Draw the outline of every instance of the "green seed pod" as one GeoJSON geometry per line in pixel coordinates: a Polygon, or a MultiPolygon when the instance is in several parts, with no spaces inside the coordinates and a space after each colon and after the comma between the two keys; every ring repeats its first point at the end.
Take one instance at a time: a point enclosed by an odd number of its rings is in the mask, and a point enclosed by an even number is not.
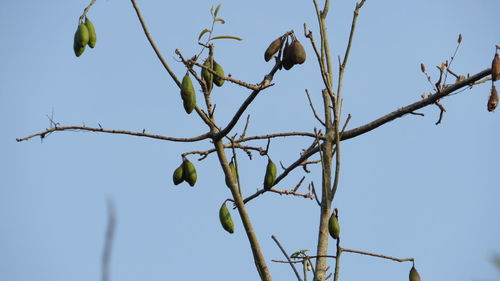
{"type": "Polygon", "coordinates": [[[182,81],[181,88],[181,96],[185,110],[189,115],[193,110],[196,104],[196,97],[194,88],[190,77],[188,73],[187,72],[182,81]]]}
{"type": "Polygon", "coordinates": [[[264,58],[266,62],[270,60],[273,56],[275,54],[281,49],[283,42],[283,41],[282,37],[280,37],[271,42],[271,43],[266,50],[264,56],[264,58]]]}
{"type": "MultiPolygon", "coordinates": [[[[224,71],[222,67],[214,60],[213,62],[214,64],[214,71],[218,74],[222,76],[224,76],[224,71]]],[[[214,76],[213,79],[214,84],[219,87],[220,87],[224,84],[224,80],[216,76],[214,76]]]]}
{"type": "MultiPolygon", "coordinates": [[[[204,68],[203,68],[201,72],[201,75],[206,84],[207,88],[207,91],[210,92],[213,87],[213,76],[209,71],[204,68]]],[[[203,65],[211,69],[213,69],[211,65],[210,60],[211,59],[207,58],[204,63],[203,65]]]]}
{"type": "MultiPolygon", "coordinates": [[[[237,185],[237,179],[238,175],[237,171],[236,166],[235,166],[233,161],[232,160],[229,164],[229,169],[230,167],[231,175],[233,180],[237,185]]],[[[230,187],[230,183],[227,177],[226,180],[226,184],[229,188],[230,187]]]]}
{"type": "Polygon", "coordinates": [[[78,57],[82,55],[85,49],[85,46],[79,46],[76,42],[76,41],[75,39],[73,46],[74,51],[76,56],[78,57]]]}
{"type": "Polygon", "coordinates": [[[230,214],[226,206],[225,201],[221,206],[219,210],[219,218],[222,225],[225,230],[230,233],[234,233],[234,224],[230,214]]]}
{"type": "Polygon", "coordinates": [[[197,178],[197,173],[195,167],[193,163],[186,159],[183,162],[182,167],[183,165],[183,179],[187,182],[188,182],[190,186],[194,186],[196,182],[197,178]]]}
{"type": "Polygon", "coordinates": [[[300,64],[304,63],[306,59],[306,55],[305,50],[301,43],[297,40],[294,40],[290,46],[290,51],[289,53],[291,62],[294,64],[300,64]]]}
{"type": "Polygon", "coordinates": [[[176,186],[184,181],[183,174],[183,166],[182,164],[177,168],[176,169],[173,174],[173,181],[176,186]]]}
{"type": "Polygon", "coordinates": [[[328,227],[330,235],[335,239],[338,239],[339,237],[340,231],[340,227],[337,216],[333,212],[329,220],[329,224],[328,227]]]}
{"type": "Polygon", "coordinates": [[[421,281],[421,279],[419,275],[419,274],[414,266],[415,265],[413,265],[409,273],[409,280],[412,281],[421,281]]]}
{"type": "Polygon", "coordinates": [[[78,57],[82,54],[85,49],[85,46],[88,44],[89,40],[89,33],[87,28],[85,24],[80,24],[77,29],[74,36],[74,41],[73,48],[76,56],[78,57]]]}
{"type": "Polygon", "coordinates": [[[291,56],[291,45],[287,44],[289,43],[287,42],[284,48],[283,53],[282,60],[282,64],[286,71],[292,68],[294,64],[292,61],[291,56]]]}
{"type": "Polygon", "coordinates": [[[276,177],[276,173],[277,173],[275,164],[272,162],[270,158],[269,157],[268,162],[266,169],[266,172],[264,180],[264,189],[269,190],[274,184],[276,177]]]}
{"type": "Polygon", "coordinates": [[[85,25],[87,28],[89,33],[89,37],[88,46],[92,48],[94,48],[97,40],[95,29],[93,24],[87,17],[85,20],[85,25]]]}

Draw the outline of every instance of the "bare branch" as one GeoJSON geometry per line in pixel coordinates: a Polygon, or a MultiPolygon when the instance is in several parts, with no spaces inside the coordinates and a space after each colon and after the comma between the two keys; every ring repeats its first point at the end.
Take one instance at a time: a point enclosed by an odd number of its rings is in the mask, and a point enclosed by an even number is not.
{"type": "Polygon", "coordinates": [[[342,248],[342,252],[346,252],[353,253],[370,256],[386,259],[387,259],[399,262],[405,262],[409,261],[413,262],[414,260],[414,258],[397,258],[384,255],[371,253],[362,251],[354,250],[350,249],[342,248]]]}
{"type": "Polygon", "coordinates": [[[166,61],[161,54],[158,48],[152,38],[147,27],[140,10],[136,2],[136,0],[131,0],[132,3],[140,22],[146,36],[157,56],[171,77],[177,85],[180,89],[181,88],[181,84],[177,77],[176,76],[170,68],[166,61]]]}
{"type": "Polygon", "coordinates": [[[88,131],[104,133],[130,135],[144,137],[169,141],[180,142],[194,142],[202,140],[209,138],[209,133],[208,133],[191,138],[180,138],[164,136],[145,133],[145,131],[139,132],[135,132],[129,131],[108,129],[88,127],[84,126],[64,126],[60,127],[54,127],[46,130],[23,138],[17,138],[16,141],[19,142],[28,140],[34,137],[40,136],[42,138],[46,137],[49,134],[58,131],[88,131]]]}
{"type": "Polygon", "coordinates": [[[95,4],[96,0],[92,0],[89,5],[85,8],[83,14],[80,16],[79,21],[82,22],[86,16],[88,12],[92,6],[93,5],[95,4]]]}
{"type": "Polygon", "coordinates": [[[307,89],[305,89],[305,92],[307,96],[309,103],[310,106],[315,118],[324,126],[326,126],[324,122],[320,119],[312,103],[312,101],[310,97],[309,93],[307,89]]]}
{"type": "Polygon", "coordinates": [[[290,258],[284,249],[281,245],[280,243],[274,235],[272,235],[271,238],[273,239],[288,261],[288,262],[292,268],[296,276],[299,281],[302,281],[298,272],[290,258]]]}

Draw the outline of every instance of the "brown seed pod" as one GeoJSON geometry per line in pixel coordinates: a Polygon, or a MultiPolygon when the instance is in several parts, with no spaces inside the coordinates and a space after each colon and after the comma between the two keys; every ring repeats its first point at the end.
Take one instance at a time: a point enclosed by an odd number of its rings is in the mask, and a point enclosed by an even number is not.
{"type": "Polygon", "coordinates": [[[409,281],[421,281],[420,275],[419,274],[414,265],[413,265],[410,271],[409,276],[409,281]]]}
{"type": "Polygon", "coordinates": [[[290,50],[289,54],[291,58],[292,63],[295,64],[300,64],[304,63],[306,59],[306,55],[305,50],[301,43],[297,40],[293,40],[290,46],[290,50]]]}
{"type": "Polygon", "coordinates": [[[494,85],[493,84],[491,91],[488,101],[487,106],[488,111],[491,112],[495,110],[498,104],[499,100],[498,94],[494,85]]]}
{"type": "Polygon", "coordinates": [[[280,37],[271,42],[271,43],[266,50],[264,56],[264,58],[266,62],[270,60],[273,56],[275,54],[280,50],[283,44],[283,39],[284,38],[280,37]]]}
{"type": "Polygon", "coordinates": [[[291,59],[291,54],[290,56],[291,50],[291,48],[287,41],[283,51],[283,53],[282,64],[286,71],[292,68],[294,64],[291,59]]]}
{"type": "Polygon", "coordinates": [[[492,68],[491,66],[492,74],[492,80],[495,81],[500,79],[500,59],[498,53],[496,53],[494,58],[492,62],[492,68]]]}

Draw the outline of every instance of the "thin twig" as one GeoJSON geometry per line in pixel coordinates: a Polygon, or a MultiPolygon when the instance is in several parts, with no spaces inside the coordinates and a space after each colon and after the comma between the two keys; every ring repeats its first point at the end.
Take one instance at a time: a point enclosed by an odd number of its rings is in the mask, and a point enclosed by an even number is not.
{"type": "Polygon", "coordinates": [[[136,2],[136,0],[131,0],[132,3],[140,22],[146,36],[151,45],[154,50],[154,51],[166,70],[177,85],[180,89],[181,88],[181,84],[180,82],[165,60],[162,55],[151,36],[145,22],[143,18],[140,10],[136,2]]]}
{"type": "Polygon", "coordinates": [[[315,118],[324,126],[326,126],[324,122],[321,120],[316,111],[312,103],[312,101],[310,97],[309,93],[307,89],[305,89],[305,92],[307,96],[309,103],[310,106],[315,118]]]}
{"type": "Polygon", "coordinates": [[[343,248],[342,247],[342,251],[345,252],[353,253],[370,256],[386,259],[387,259],[399,262],[405,262],[409,261],[413,262],[414,260],[414,258],[397,258],[379,254],[372,253],[361,251],[343,248]]]}
{"type": "Polygon", "coordinates": [[[279,248],[282,252],[283,254],[289,262],[298,280],[298,281],[302,281],[298,272],[291,260],[290,258],[284,249],[281,245],[280,243],[274,235],[271,236],[271,237],[275,242],[279,248]]]}
{"type": "Polygon", "coordinates": [[[93,5],[95,4],[96,0],[92,0],[89,5],[85,8],[83,14],[80,16],[79,21],[79,22],[83,22],[84,19],[92,6],[93,5]]]}
{"type": "Polygon", "coordinates": [[[314,184],[315,183],[311,182],[312,191],[315,199],[319,207],[320,205],[321,207],[321,202],[319,200],[315,190],[314,184]]]}

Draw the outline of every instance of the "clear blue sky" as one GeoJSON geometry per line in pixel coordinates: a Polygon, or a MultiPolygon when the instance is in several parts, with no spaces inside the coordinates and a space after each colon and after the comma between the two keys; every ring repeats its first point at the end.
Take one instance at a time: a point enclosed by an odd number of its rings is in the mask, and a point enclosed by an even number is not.
{"type": "MultiPolygon", "coordinates": [[[[219,226],[218,207],[229,195],[214,154],[201,162],[191,157],[198,170],[197,187],[173,186],[171,176],[185,151],[210,149],[210,142],[183,144],[126,136],[76,132],[63,132],[17,144],[15,140],[49,127],[48,114],[62,125],[80,125],[148,132],[185,138],[206,132],[206,127],[195,114],[185,115],[178,91],[149,46],[129,1],[97,1],[89,13],[99,36],[95,49],[87,49],[79,59],[73,55],[72,42],[78,18],[89,1],[52,1],[9,1],[0,8],[0,120],[2,126],[0,172],[0,280],[19,281],[44,280],[98,280],[106,219],[106,196],[114,197],[119,219],[112,261],[112,280],[257,280],[257,276],[246,237],[235,211],[236,234],[230,235],[219,226]]],[[[342,177],[334,205],[339,208],[344,247],[400,257],[414,257],[423,280],[499,280],[500,273],[490,260],[500,251],[499,114],[486,112],[490,83],[441,101],[447,110],[442,125],[434,126],[440,112],[435,106],[420,110],[426,117],[406,116],[358,138],[342,142],[342,177]]],[[[490,66],[495,44],[500,45],[498,22],[499,0],[384,1],[368,0],[361,12],[344,86],[344,113],[353,115],[349,128],[359,126],[393,110],[420,99],[420,94],[432,90],[419,69],[422,61],[435,79],[435,66],[452,56],[459,32],[464,38],[452,69],[460,74],[474,74],[490,66]]],[[[245,41],[219,41],[216,50],[217,61],[234,77],[256,84],[273,67],[262,59],[267,44],[286,31],[294,28],[309,55],[305,64],[275,75],[275,86],[260,94],[247,112],[252,115],[248,135],[293,131],[311,131],[319,125],[311,114],[303,89],[308,89],[319,107],[321,82],[311,46],[302,34],[304,21],[319,39],[312,1],[256,1],[224,1],[219,15],[227,21],[215,33],[242,36],[245,41]]],[[[315,249],[319,208],[312,200],[266,194],[247,205],[275,280],[292,280],[294,276],[288,265],[272,263],[270,259],[283,259],[270,237],[276,234],[287,250],[315,249]]],[[[163,54],[179,77],[186,72],[173,53],[177,47],[188,58],[198,52],[197,34],[210,23],[209,7],[219,2],[193,1],[138,1],[151,32],[163,54]]],[[[406,280],[411,265],[345,253],[341,267],[341,280],[406,280]]],[[[332,1],[328,24],[334,57],[344,52],[355,1],[332,1]]],[[[227,83],[213,94],[218,122],[225,125],[249,91],[227,83]]],[[[239,152],[240,175],[246,196],[260,187],[267,159],[255,155],[253,162],[239,152]]],[[[270,155],[276,163],[290,164],[311,140],[289,138],[272,142],[270,155]]],[[[304,174],[299,168],[277,187],[292,188],[304,174]]],[[[319,167],[313,167],[305,182],[320,183],[319,167]]],[[[241,122],[232,133],[242,131],[241,122]]]]}

